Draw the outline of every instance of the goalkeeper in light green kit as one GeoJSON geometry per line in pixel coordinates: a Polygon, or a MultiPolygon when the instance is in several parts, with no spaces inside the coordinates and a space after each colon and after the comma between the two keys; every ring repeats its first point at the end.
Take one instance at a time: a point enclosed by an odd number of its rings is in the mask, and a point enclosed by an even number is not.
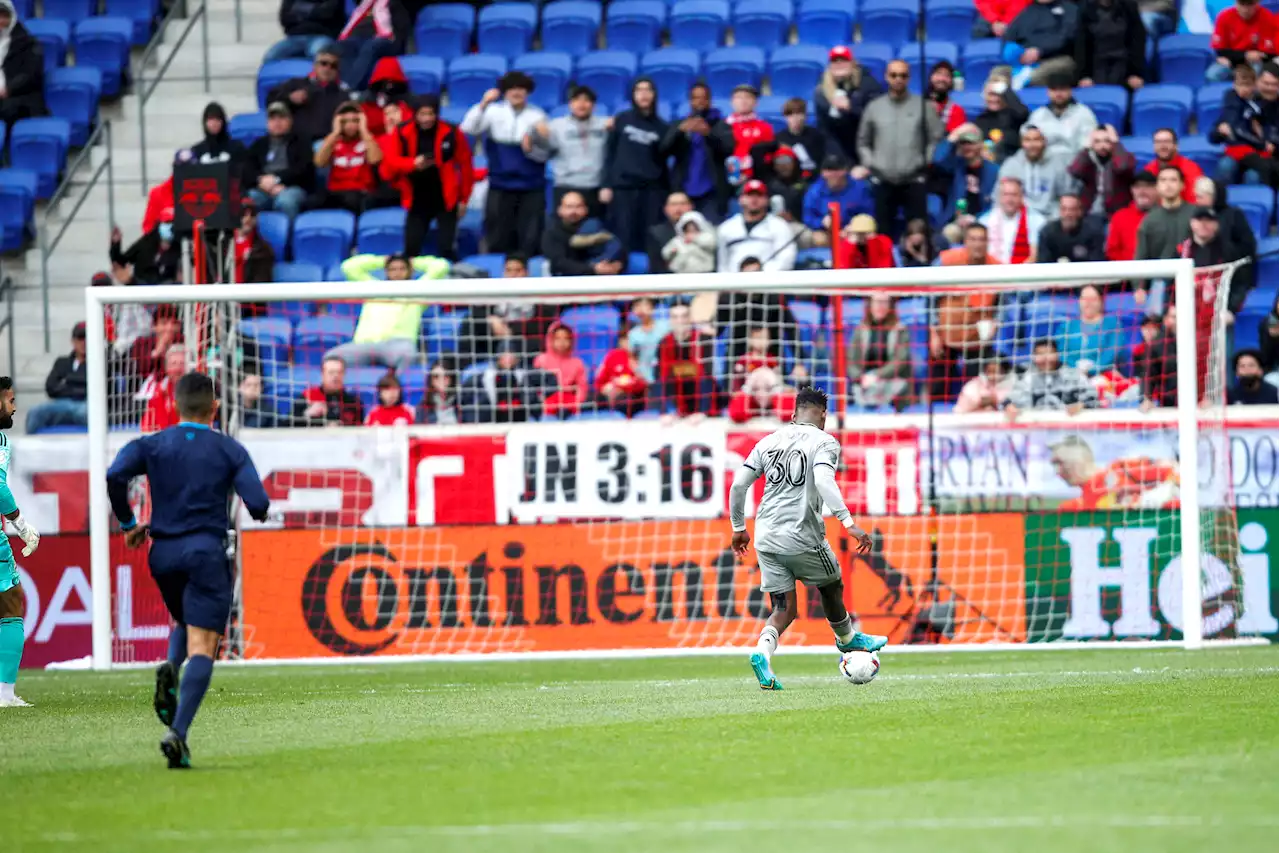
{"type": "MultiPolygon", "coordinates": [[[[0,708],[31,706],[14,693],[24,642],[24,629],[25,595],[21,587],[15,559],[7,536],[0,536],[0,708]]],[[[23,519],[7,482],[12,446],[7,437],[0,433],[0,514],[10,521],[24,543],[23,556],[30,556],[39,546],[40,537],[35,528],[23,519]]],[[[12,378],[0,376],[0,430],[11,429],[17,408],[12,378]]]]}

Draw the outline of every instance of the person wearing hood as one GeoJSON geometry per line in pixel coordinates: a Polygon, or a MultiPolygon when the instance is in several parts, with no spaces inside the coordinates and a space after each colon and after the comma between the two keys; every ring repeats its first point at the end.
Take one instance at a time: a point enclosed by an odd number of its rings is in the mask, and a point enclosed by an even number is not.
{"type": "Polygon", "coordinates": [[[1127,206],[1130,199],[1130,189],[1136,173],[1136,160],[1120,141],[1113,127],[1109,126],[1093,130],[1087,147],[1078,153],[1068,168],[1068,175],[1078,182],[1080,198],[1086,214],[1105,219],[1127,206]]]}
{"type": "Polygon", "coordinates": [[[196,162],[203,164],[227,162],[238,168],[244,161],[247,156],[247,148],[240,142],[231,137],[228,129],[226,112],[219,102],[210,102],[205,108],[202,117],[203,141],[191,147],[190,154],[196,162]]]}
{"type": "Polygon", "coordinates": [[[699,81],[691,86],[688,93],[689,113],[683,120],[669,124],[660,145],[663,152],[674,159],[671,185],[688,196],[693,205],[711,222],[717,223],[723,218],[725,203],[732,193],[726,172],[726,160],[733,154],[734,142],[732,130],[725,124],[719,110],[712,105],[711,93],[706,83],[699,81]]]}
{"type": "Polygon", "coordinates": [[[998,164],[1002,163],[1020,148],[1020,129],[1029,117],[1029,111],[1009,84],[1008,77],[993,73],[983,86],[984,110],[974,119],[974,123],[983,134],[985,151],[984,155],[998,164]]]}
{"type": "Polygon", "coordinates": [[[771,209],[775,214],[789,223],[793,231],[807,231],[804,221],[804,206],[806,195],[811,186],[811,181],[806,177],[797,153],[787,145],[778,147],[767,156],[762,164],[767,175],[766,184],[769,192],[771,209]]]}
{"type": "Polygon", "coordinates": [[[528,97],[536,85],[531,77],[521,71],[511,71],[501,77],[496,88],[486,91],[480,103],[469,109],[460,126],[461,131],[474,139],[483,136],[489,171],[488,182],[489,186],[484,221],[488,252],[503,254],[518,251],[530,257],[539,255],[545,211],[546,168],[547,152],[533,143],[533,132],[537,125],[546,121],[546,114],[538,107],[529,103],[528,97]]]}
{"type": "Polygon", "coordinates": [[[359,217],[373,198],[372,193],[377,183],[377,167],[384,157],[380,146],[369,130],[364,113],[356,102],[347,102],[338,108],[333,118],[332,129],[315,152],[314,161],[317,169],[328,169],[327,186],[319,192],[314,207],[321,208],[344,209],[359,217]]]}
{"type": "Polygon", "coordinates": [[[394,104],[398,105],[402,119],[407,119],[413,112],[408,81],[397,57],[386,57],[378,61],[373,70],[365,99],[361,103],[370,132],[376,138],[380,138],[395,129],[396,122],[389,126],[387,120],[387,107],[394,104]]]}
{"type": "MultiPolygon", "coordinates": [[[[1192,203],[1198,206],[1212,208],[1218,216],[1219,230],[1226,242],[1236,248],[1242,257],[1254,259],[1254,263],[1246,264],[1235,270],[1232,280],[1232,293],[1246,293],[1254,287],[1256,278],[1257,238],[1244,212],[1228,203],[1226,184],[1201,176],[1194,184],[1192,203]]],[[[1238,311],[1241,305],[1233,304],[1228,307],[1233,312],[1238,311]]]]}
{"type": "Polygon", "coordinates": [[[846,159],[858,163],[858,129],[866,106],[884,91],[883,85],[855,61],[852,50],[847,45],[837,45],[829,51],[829,64],[813,93],[814,110],[818,120],[818,128],[841,149],[846,159]]]}
{"type": "Polygon", "coordinates": [[[1021,148],[1000,165],[998,178],[1013,177],[1021,182],[1027,206],[1046,217],[1052,214],[1057,198],[1070,191],[1074,183],[1068,174],[1069,160],[1048,152],[1043,132],[1033,124],[1027,124],[1020,130],[1021,148]]]}
{"type": "Polygon", "coordinates": [[[169,211],[153,230],[146,232],[126,250],[121,251],[122,235],[118,227],[112,229],[109,253],[113,271],[113,277],[123,285],[150,285],[176,282],[180,280],[181,251],[173,231],[173,212],[169,211]]]}
{"type": "Polygon", "coordinates": [[[346,18],[343,0],[281,0],[278,19],[285,36],[269,48],[263,58],[264,63],[297,58],[314,59],[323,49],[333,47],[343,27],[346,18]]]}
{"type": "Polygon", "coordinates": [[[6,132],[17,120],[45,114],[43,52],[38,43],[20,20],[12,0],[0,0],[0,124],[6,132]]]}
{"type": "Polygon", "coordinates": [[[1075,72],[1074,47],[1078,34],[1078,11],[1076,3],[1063,0],[1033,0],[1010,23],[1003,36],[1002,59],[1013,67],[1013,84],[1016,89],[1026,85],[1048,85],[1048,80],[1057,75],[1064,75],[1074,79],[1075,72]]]}
{"type": "Polygon", "coordinates": [[[590,217],[584,197],[575,190],[563,194],[555,215],[551,217],[543,237],[542,254],[548,259],[552,275],[617,275],[625,269],[626,254],[620,241],[604,227],[600,220],[590,217]]]}
{"type": "Polygon", "coordinates": [[[1262,355],[1259,351],[1251,349],[1237,351],[1233,360],[1235,383],[1228,391],[1227,400],[1228,405],[1275,405],[1280,404],[1277,387],[1265,381],[1262,363],[1262,355]]]}
{"type": "Polygon", "coordinates": [[[606,144],[604,180],[600,195],[602,201],[610,205],[610,217],[614,232],[626,252],[644,250],[646,229],[660,221],[669,181],[667,170],[667,155],[661,144],[667,134],[668,124],[657,115],[657,87],[650,78],[641,76],[632,84],[631,107],[616,114],[606,144]]]}
{"type": "Polygon", "coordinates": [[[839,233],[857,214],[874,213],[875,204],[868,181],[852,179],[849,174],[850,165],[841,154],[831,153],[821,163],[821,177],[811,185],[805,193],[803,203],[803,224],[812,231],[812,241],[815,246],[831,246],[833,233],[839,233]],[[840,204],[841,222],[832,223],[829,208],[832,203],[840,204]]]}
{"type": "Polygon", "coordinates": [[[662,256],[668,270],[673,273],[705,273],[714,272],[716,267],[716,231],[699,211],[689,211],[681,216],[675,227],[676,235],[662,248],[662,256]]]}
{"type": "Polygon", "coordinates": [[[248,193],[260,210],[276,210],[286,213],[292,221],[299,213],[308,195],[314,190],[315,169],[311,144],[299,136],[293,129],[291,110],[285,102],[272,102],[267,109],[267,122],[268,134],[255,140],[249,148],[242,174],[242,186],[249,188],[248,193]]]}
{"type": "Polygon", "coordinates": [[[401,205],[406,210],[405,233],[405,251],[410,257],[421,253],[432,222],[436,222],[438,252],[443,257],[454,259],[458,223],[465,212],[475,181],[471,149],[465,134],[439,118],[439,98],[435,95],[423,95],[418,98],[409,120],[383,138],[388,144],[382,151],[381,176],[401,192],[401,205]]]}
{"type": "Polygon", "coordinates": [[[574,352],[575,336],[572,328],[556,320],[547,331],[545,350],[534,358],[533,367],[551,374],[556,380],[556,390],[551,392],[544,400],[544,413],[547,417],[560,418],[578,413],[587,399],[590,385],[585,364],[574,352]]]}
{"type": "Polygon", "coordinates": [[[329,133],[334,115],[338,107],[351,99],[351,91],[339,76],[340,56],[336,48],[328,47],[323,49],[316,55],[311,73],[306,77],[291,78],[279,84],[268,93],[267,102],[288,102],[293,113],[294,130],[302,140],[308,144],[323,138],[329,133]]]}
{"type": "Polygon", "coordinates": [[[1063,74],[1057,74],[1048,78],[1047,86],[1049,103],[1033,111],[1029,117],[1027,123],[1038,127],[1044,135],[1049,153],[1069,159],[1088,146],[1091,134],[1099,126],[1095,115],[1089,107],[1076,101],[1070,76],[1063,74]]]}
{"type": "Polygon", "coordinates": [[[534,128],[533,144],[547,153],[552,170],[554,188],[553,201],[557,205],[565,193],[572,191],[580,193],[586,200],[592,217],[601,215],[599,189],[603,178],[605,161],[605,148],[610,121],[593,113],[598,99],[594,90],[585,86],[573,86],[569,93],[569,115],[538,123],[534,128]]]}

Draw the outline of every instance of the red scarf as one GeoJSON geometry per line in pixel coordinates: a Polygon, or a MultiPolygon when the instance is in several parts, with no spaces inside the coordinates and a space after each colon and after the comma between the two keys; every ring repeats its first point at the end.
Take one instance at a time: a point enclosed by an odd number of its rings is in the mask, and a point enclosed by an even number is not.
{"type": "Polygon", "coordinates": [[[1016,233],[1010,260],[1013,265],[1027,262],[1031,256],[1031,247],[1028,240],[1027,217],[1025,205],[1021,210],[1018,228],[1016,233]]]}

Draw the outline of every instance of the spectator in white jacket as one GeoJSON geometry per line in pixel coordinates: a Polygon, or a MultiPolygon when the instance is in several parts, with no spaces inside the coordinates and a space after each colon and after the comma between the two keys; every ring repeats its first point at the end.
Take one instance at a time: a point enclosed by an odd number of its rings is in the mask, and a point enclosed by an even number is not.
{"type": "Polygon", "coordinates": [[[739,198],[741,212],[725,221],[719,228],[717,268],[722,271],[739,270],[743,260],[749,257],[759,258],[765,271],[785,271],[794,269],[797,252],[795,236],[785,220],[769,212],[770,197],[764,181],[753,179],[744,184],[739,198]]]}
{"type": "Polygon", "coordinates": [[[485,232],[487,236],[487,251],[502,254],[519,252],[530,258],[539,254],[545,210],[545,166],[549,152],[534,145],[532,131],[548,117],[541,109],[528,103],[528,95],[534,88],[534,81],[523,72],[512,71],[500,78],[497,88],[486,91],[481,102],[470,109],[461,123],[462,131],[472,137],[485,136],[484,148],[488,161],[488,194],[485,213],[485,232]]]}
{"type": "Polygon", "coordinates": [[[701,213],[694,210],[683,214],[677,222],[675,228],[676,235],[662,248],[662,255],[671,273],[707,273],[716,271],[716,231],[701,213]]]}
{"type": "Polygon", "coordinates": [[[1067,159],[1068,163],[1081,150],[1088,146],[1092,132],[1098,127],[1096,116],[1089,107],[1076,101],[1070,76],[1054,75],[1047,84],[1049,103],[1033,111],[1024,126],[1034,126],[1040,129],[1045,139],[1048,155],[1067,159]]]}
{"type": "Polygon", "coordinates": [[[1021,128],[1021,149],[1001,164],[998,178],[1015,178],[1021,182],[1027,207],[1047,218],[1056,214],[1058,198],[1074,190],[1074,182],[1068,174],[1070,160],[1048,153],[1045,135],[1036,125],[1028,124],[1021,128]]]}

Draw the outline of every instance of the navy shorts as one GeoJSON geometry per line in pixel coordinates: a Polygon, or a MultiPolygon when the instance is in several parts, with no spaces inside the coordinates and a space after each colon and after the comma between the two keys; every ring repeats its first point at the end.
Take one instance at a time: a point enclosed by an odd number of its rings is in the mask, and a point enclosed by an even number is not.
{"type": "Polygon", "coordinates": [[[153,540],[149,558],[150,568],[170,615],[176,622],[221,633],[225,631],[230,614],[233,594],[232,575],[223,538],[212,535],[198,535],[183,538],[153,540]]]}

